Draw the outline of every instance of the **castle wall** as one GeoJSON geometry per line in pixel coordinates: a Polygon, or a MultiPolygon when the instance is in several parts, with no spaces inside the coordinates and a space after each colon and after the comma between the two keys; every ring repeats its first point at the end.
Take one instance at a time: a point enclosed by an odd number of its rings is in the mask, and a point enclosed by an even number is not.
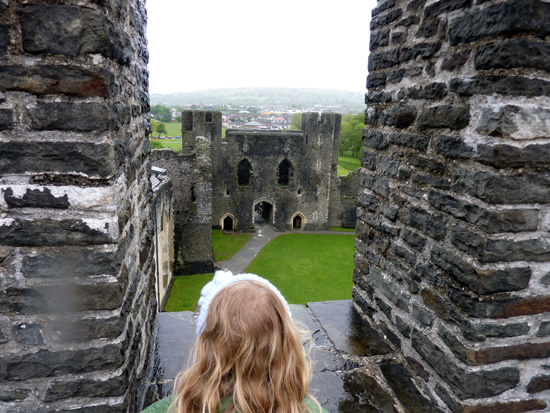
{"type": "Polygon", "coordinates": [[[366,122],[364,133],[357,228],[354,299],[364,312],[404,354],[421,363],[428,388],[448,410],[460,412],[547,410],[550,404],[548,358],[550,354],[550,174],[550,119],[548,42],[550,10],[549,2],[530,0],[489,1],[455,0],[425,1],[384,0],[372,12],[366,122]]]}
{"type": "Polygon", "coordinates": [[[235,130],[228,130],[224,139],[217,135],[213,140],[212,149],[213,181],[212,195],[213,201],[212,224],[221,226],[221,219],[228,214],[236,218],[236,230],[247,230],[253,227],[253,208],[259,202],[265,201],[273,205],[272,224],[278,228],[287,230],[292,228],[292,218],[298,213],[304,217],[304,229],[309,230],[327,229],[331,188],[336,185],[336,171],[334,165],[334,147],[338,145],[341,117],[337,114],[329,114],[303,113],[302,131],[280,132],[268,131],[262,132],[235,130]],[[238,163],[246,158],[253,168],[249,185],[238,185],[238,163]],[[292,164],[292,175],[288,184],[279,184],[279,165],[286,159],[292,164]]]}
{"type": "Polygon", "coordinates": [[[145,2],[140,0],[102,1],[69,0],[62,2],[0,2],[0,406],[0,411],[21,412],[134,412],[144,394],[141,386],[148,364],[156,313],[149,171],[148,114],[149,110],[145,2]]]}

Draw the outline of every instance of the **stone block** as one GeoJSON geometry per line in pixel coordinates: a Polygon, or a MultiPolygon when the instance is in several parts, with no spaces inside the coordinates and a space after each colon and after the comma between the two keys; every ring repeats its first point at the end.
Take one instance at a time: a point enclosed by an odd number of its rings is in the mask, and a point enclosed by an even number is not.
{"type": "Polygon", "coordinates": [[[120,336],[124,331],[126,321],[123,317],[115,315],[106,317],[98,318],[70,319],[59,318],[51,322],[50,328],[53,331],[56,342],[61,343],[82,343],[93,340],[100,339],[114,339],[120,336]]]}
{"type": "Polygon", "coordinates": [[[484,95],[498,94],[502,95],[536,97],[537,96],[548,96],[550,93],[550,82],[542,79],[517,76],[487,76],[485,77],[463,78],[456,78],[451,80],[449,84],[451,91],[463,96],[484,95]]]}
{"type": "Polygon", "coordinates": [[[508,145],[487,145],[483,144],[478,146],[478,151],[477,158],[481,163],[489,165],[499,169],[510,168],[521,168],[525,167],[540,168],[546,168],[550,161],[550,144],[530,145],[521,148],[516,146],[508,145]]]}
{"type": "Polygon", "coordinates": [[[419,251],[423,250],[425,246],[427,241],[425,237],[422,236],[416,232],[409,229],[410,228],[405,228],[403,231],[403,240],[408,244],[419,251]]]}
{"type": "Polygon", "coordinates": [[[426,136],[410,134],[393,133],[388,136],[388,142],[392,144],[400,145],[423,151],[427,150],[430,140],[430,138],[426,136]]]}
{"type": "Polygon", "coordinates": [[[480,46],[475,57],[475,69],[480,70],[523,68],[530,68],[544,70],[548,70],[550,58],[550,43],[533,41],[534,40],[515,38],[517,39],[508,39],[497,43],[493,43],[480,46]]]}
{"type": "Polygon", "coordinates": [[[117,94],[117,89],[114,83],[114,76],[104,68],[90,67],[76,67],[45,65],[30,66],[15,65],[0,67],[0,89],[8,91],[22,91],[36,95],[59,94],[65,94],[70,96],[89,97],[100,97],[105,98],[117,94]]]}
{"type": "Polygon", "coordinates": [[[394,221],[397,217],[398,211],[399,213],[399,208],[390,205],[386,203],[382,202],[379,209],[380,213],[390,220],[394,221]]]}
{"type": "Polygon", "coordinates": [[[438,31],[440,23],[440,19],[433,17],[430,17],[423,19],[422,23],[419,27],[416,33],[416,37],[430,38],[436,35],[438,31]]]}
{"type": "Polygon", "coordinates": [[[436,2],[425,8],[424,13],[424,17],[437,16],[445,13],[449,13],[458,10],[471,7],[473,2],[472,0],[441,0],[436,2]]]}
{"type": "MultiPolygon", "coordinates": [[[[479,118],[475,127],[477,132],[483,135],[492,136],[508,139],[512,139],[521,141],[535,139],[546,139],[549,137],[550,121],[550,110],[538,107],[521,106],[511,105],[506,105],[497,108],[489,107],[482,108],[479,118]]],[[[526,148],[523,149],[507,146],[500,151],[516,150],[514,156],[517,156],[520,151],[531,152],[526,148]]],[[[531,153],[527,153],[532,157],[536,160],[535,155],[531,153]]],[[[532,146],[532,148],[540,148],[540,146],[532,146]]]]}
{"type": "Polygon", "coordinates": [[[61,197],[55,197],[49,188],[44,188],[43,190],[37,189],[27,189],[26,193],[20,198],[13,195],[13,188],[7,188],[3,191],[4,199],[9,208],[19,208],[23,207],[28,208],[42,208],[63,209],[67,209],[70,205],[67,194],[61,197]]]}
{"type": "Polygon", "coordinates": [[[397,177],[399,168],[401,162],[397,160],[392,159],[391,157],[380,155],[378,161],[378,171],[384,175],[393,177],[397,177]]]}
{"type": "Polygon", "coordinates": [[[417,330],[413,330],[411,335],[412,339],[412,346],[435,371],[446,381],[453,391],[461,399],[478,399],[496,396],[508,390],[516,387],[519,382],[520,374],[518,368],[508,367],[504,367],[488,370],[470,371],[459,366],[454,362],[436,345],[432,339],[426,336],[417,330]]]}
{"type": "Polygon", "coordinates": [[[419,208],[413,207],[409,211],[409,215],[407,224],[418,230],[424,234],[436,240],[440,240],[445,237],[447,230],[447,225],[444,220],[419,208]]]}
{"type": "Polygon", "coordinates": [[[537,0],[514,0],[503,3],[496,4],[480,10],[466,14],[455,19],[449,24],[449,33],[451,45],[455,46],[460,43],[469,43],[490,36],[504,35],[511,36],[522,33],[530,33],[545,36],[550,34],[550,28],[547,23],[547,16],[550,15],[550,4],[537,0]]]}
{"type": "Polygon", "coordinates": [[[410,334],[412,330],[412,329],[409,323],[397,315],[395,318],[396,324],[396,326],[400,332],[404,336],[408,338],[410,338],[410,334]]]}
{"type": "Polygon", "coordinates": [[[425,326],[428,327],[432,325],[435,318],[435,314],[431,311],[423,307],[416,302],[412,302],[412,316],[418,321],[425,326]]]}
{"type": "Polygon", "coordinates": [[[386,29],[384,30],[379,30],[375,32],[371,33],[369,51],[373,51],[379,48],[384,47],[389,45],[390,31],[390,29],[386,29]]]}
{"type": "Polygon", "coordinates": [[[391,236],[396,236],[399,232],[399,227],[386,222],[382,219],[380,219],[378,215],[370,214],[365,211],[359,210],[357,214],[358,218],[359,218],[368,224],[373,228],[382,233],[391,236]]]}
{"type": "Polygon", "coordinates": [[[114,147],[109,143],[66,142],[27,141],[25,142],[0,142],[0,174],[16,174],[50,172],[55,173],[79,173],[94,177],[110,177],[117,168],[114,147]]]}
{"type": "Polygon", "coordinates": [[[384,111],[381,119],[383,124],[387,126],[394,126],[400,129],[406,128],[412,124],[413,124],[416,118],[417,110],[413,106],[405,105],[396,105],[389,108],[384,111]]]}
{"type": "Polygon", "coordinates": [[[531,378],[529,382],[526,389],[528,393],[532,394],[534,393],[538,393],[543,391],[550,390],[550,375],[542,375],[531,378]]]}
{"type": "Polygon", "coordinates": [[[371,13],[371,17],[375,17],[381,13],[395,6],[396,2],[395,0],[387,0],[385,1],[380,3],[373,9],[371,13]]]}
{"type": "Polygon", "coordinates": [[[383,149],[387,148],[388,144],[387,140],[385,135],[373,129],[365,128],[363,131],[363,145],[376,149],[383,149]]]}
{"type": "Polygon", "coordinates": [[[2,109],[4,108],[0,109],[0,131],[3,130],[12,129],[15,124],[15,120],[14,111],[11,109],[2,109]]]}
{"type": "Polygon", "coordinates": [[[404,262],[412,266],[414,266],[416,262],[416,254],[404,246],[396,243],[392,243],[393,251],[394,254],[398,257],[403,258],[404,262]]]}
{"type": "Polygon", "coordinates": [[[3,55],[7,54],[7,50],[10,43],[9,26],[9,25],[4,24],[0,24],[0,55],[3,55]]]}
{"type": "Polygon", "coordinates": [[[451,56],[443,59],[441,66],[441,70],[452,71],[463,66],[468,60],[472,51],[468,50],[451,56]]]}
{"type": "Polygon", "coordinates": [[[410,99],[429,100],[439,100],[447,95],[447,88],[446,84],[442,83],[433,83],[425,86],[413,87],[408,89],[406,93],[410,99]]]}
{"type": "Polygon", "coordinates": [[[39,103],[36,107],[29,109],[29,114],[31,118],[31,125],[34,130],[72,130],[81,132],[102,131],[106,131],[111,129],[113,125],[113,115],[106,104],[102,103],[39,103]]]}
{"type": "Polygon", "coordinates": [[[106,57],[115,60],[122,65],[129,65],[132,48],[129,36],[121,30],[115,27],[107,17],[98,11],[81,7],[61,5],[33,4],[21,7],[20,18],[23,48],[26,53],[37,54],[41,53],[71,55],[101,54],[106,57]]]}
{"type": "Polygon", "coordinates": [[[381,69],[384,69],[396,66],[400,63],[400,53],[399,49],[394,49],[382,52],[370,53],[368,61],[368,68],[369,72],[381,69]]]}
{"type": "Polygon", "coordinates": [[[382,72],[378,72],[380,73],[370,73],[367,77],[367,88],[369,89],[376,88],[380,86],[384,86],[386,83],[386,73],[382,72]]]}
{"type": "Polygon", "coordinates": [[[475,149],[464,142],[464,141],[457,137],[442,135],[437,142],[435,148],[436,152],[445,156],[456,158],[461,158],[465,159],[474,157],[476,153],[475,149]]]}
{"type": "Polygon", "coordinates": [[[387,179],[380,176],[367,174],[363,173],[359,173],[359,182],[362,187],[369,189],[379,195],[387,199],[389,198],[390,190],[389,186],[389,182],[387,179]]]}
{"type": "Polygon", "coordinates": [[[54,351],[42,349],[35,352],[30,352],[15,354],[3,354],[0,358],[0,378],[2,381],[9,380],[24,380],[45,377],[51,377],[68,374],[79,374],[104,370],[116,370],[124,364],[124,356],[120,344],[108,344],[98,347],[94,347],[81,349],[54,351]]]}
{"type": "Polygon", "coordinates": [[[378,17],[371,19],[370,26],[370,30],[372,31],[381,26],[386,25],[395,21],[401,17],[403,13],[402,9],[393,9],[387,13],[378,17]]]}
{"type": "Polygon", "coordinates": [[[445,178],[434,177],[429,175],[423,174],[415,174],[412,179],[413,183],[422,187],[427,186],[442,189],[448,189],[450,186],[450,180],[445,178]]]}
{"type": "Polygon", "coordinates": [[[94,223],[76,219],[55,220],[49,218],[29,220],[16,218],[9,220],[5,224],[0,226],[0,237],[5,245],[20,246],[50,246],[73,245],[104,244],[113,243],[117,241],[114,236],[113,229],[109,230],[109,223],[106,221],[94,223]],[[97,228],[97,224],[103,224],[103,228],[97,228]]]}
{"type": "Polygon", "coordinates": [[[392,97],[391,93],[379,92],[371,92],[367,94],[366,93],[365,103],[367,104],[380,103],[385,103],[390,102],[392,101],[392,97]]]}
{"type": "Polygon", "coordinates": [[[14,327],[16,340],[21,343],[27,345],[40,345],[44,343],[41,329],[43,328],[40,324],[30,323],[24,323],[18,325],[14,327]]]}
{"type": "Polygon", "coordinates": [[[459,168],[454,173],[452,179],[452,189],[459,193],[464,193],[475,197],[491,204],[517,204],[550,203],[550,176],[544,173],[536,174],[530,174],[522,172],[515,175],[496,174],[487,172],[459,168]]]}
{"type": "Polygon", "coordinates": [[[530,231],[536,231],[539,224],[539,209],[509,209],[491,210],[485,209],[443,193],[431,189],[428,193],[428,198],[430,205],[439,210],[476,226],[487,233],[517,232],[530,231]]]}
{"type": "Polygon", "coordinates": [[[373,284],[376,285],[377,289],[395,305],[401,309],[402,311],[409,312],[409,303],[412,296],[407,291],[390,279],[386,279],[382,273],[376,267],[372,267],[369,275],[373,284]]]}
{"type": "Polygon", "coordinates": [[[435,128],[448,128],[454,130],[459,130],[468,126],[470,118],[469,107],[468,105],[458,106],[444,105],[424,109],[418,118],[417,124],[420,129],[435,128]]]}
{"type": "Polygon", "coordinates": [[[126,373],[119,375],[115,375],[105,379],[82,378],[74,380],[55,380],[47,389],[43,401],[50,402],[69,398],[84,397],[112,397],[123,396],[127,390],[127,386],[128,378],[126,373]]]}
{"type": "MultiPolygon", "coordinates": [[[[406,62],[417,58],[418,57],[425,59],[429,58],[435,55],[439,51],[441,47],[441,43],[423,43],[408,47],[403,47],[400,52],[400,62],[406,62]]],[[[390,65],[386,67],[391,67],[390,65]]]]}
{"type": "Polygon", "coordinates": [[[391,42],[393,46],[401,44],[405,42],[407,38],[407,33],[405,32],[395,32],[391,33],[391,42]]]}

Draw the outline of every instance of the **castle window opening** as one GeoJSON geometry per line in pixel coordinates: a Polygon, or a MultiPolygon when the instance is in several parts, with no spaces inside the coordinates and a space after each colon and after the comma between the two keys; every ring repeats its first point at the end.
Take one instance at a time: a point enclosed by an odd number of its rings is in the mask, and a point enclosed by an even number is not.
{"type": "Polygon", "coordinates": [[[212,121],[212,114],[210,113],[206,113],[205,116],[205,122],[207,123],[211,123],[212,121]]]}
{"type": "Polygon", "coordinates": [[[289,160],[285,158],[279,165],[279,173],[278,184],[281,185],[287,185],[290,183],[293,173],[293,169],[292,164],[289,160]]]}
{"type": "Polygon", "coordinates": [[[239,162],[238,167],[238,185],[241,186],[246,186],[250,185],[250,181],[253,173],[252,166],[249,160],[248,159],[244,159],[239,162]]]}

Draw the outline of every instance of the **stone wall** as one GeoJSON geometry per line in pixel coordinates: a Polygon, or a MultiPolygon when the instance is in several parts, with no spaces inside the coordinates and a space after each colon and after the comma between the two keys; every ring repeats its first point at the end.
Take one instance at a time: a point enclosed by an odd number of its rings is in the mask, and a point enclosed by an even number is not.
{"type": "Polygon", "coordinates": [[[372,12],[366,122],[358,210],[354,299],[364,312],[404,354],[421,363],[428,388],[448,410],[470,412],[547,410],[550,405],[550,378],[547,361],[550,354],[550,178],[548,166],[550,161],[550,43],[545,41],[550,33],[550,2],[530,0],[454,0],[424,1],[384,0],[372,12]]]}
{"type": "Polygon", "coordinates": [[[7,412],[108,412],[135,411],[143,394],[141,385],[148,363],[152,329],[156,319],[149,171],[148,116],[149,112],[145,4],[143,0],[96,1],[88,0],[68,0],[63,2],[0,2],[0,381],[0,410],[7,412]]]}

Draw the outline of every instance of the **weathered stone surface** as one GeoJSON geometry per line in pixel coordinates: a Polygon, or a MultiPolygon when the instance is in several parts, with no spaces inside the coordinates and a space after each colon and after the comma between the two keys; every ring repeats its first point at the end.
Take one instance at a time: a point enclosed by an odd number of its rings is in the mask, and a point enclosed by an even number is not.
{"type": "Polygon", "coordinates": [[[371,19],[370,26],[370,30],[372,31],[379,27],[393,22],[400,18],[402,14],[403,14],[402,9],[394,9],[384,15],[371,19]]]}
{"type": "Polygon", "coordinates": [[[550,34],[550,29],[547,24],[546,18],[550,13],[550,4],[534,0],[513,0],[511,1],[497,4],[465,15],[453,20],[449,27],[449,33],[451,45],[456,45],[460,43],[468,43],[489,36],[504,34],[510,36],[521,33],[536,33],[544,36],[550,34]]]}
{"type": "Polygon", "coordinates": [[[339,301],[307,303],[314,317],[320,322],[327,333],[329,338],[334,344],[337,350],[361,356],[372,355],[380,355],[387,354],[391,349],[357,312],[353,307],[350,300],[341,300],[339,301]]]}
{"type": "Polygon", "coordinates": [[[437,53],[440,50],[441,44],[437,43],[424,43],[420,44],[405,48],[405,47],[401,49],[400,56],[400,61],[404,62],[421,57],[422,59],[426,59],[431,57],[437,53]]]}
{"type": "Polygon", "coordinates": [[[73,251],[66,251],[62,254],[48,253],[32,256],[23,256],[22,273],[28,278],[72,278],[99,275],[117,275],[120,268],[120,262],[117,258],[117,254],[113,252],[90,252],[83,249],[76,249],[73,251]]]}
{"type": "Polygon", "coordinates": [[[359,181],[362,186],[371,190],[387,199],[389,196],[390,189],[389,188],[389,181],[385,178],[376,175],[372,175],[361,173],[359,175],[359,181]]]}
{"type": "Polygon", "coordinates": [[[498,338],[511,337],[526,335],[530,330],[530,326],[526,323],[496,324],[477,324],[472,323],[463,330],[464,337],[472,341],[484,341],[488,338],[494,337],[498,338]]]}
{"type": "Polygon", "coordinates": [[[454,173],[452,179],[452,188],[459,193],[466,193],[470,195],[492,204],[515,204],[550,203],[550,176],[543,173],[537,174],[518,173],[517,175],[513,175],[495,174],[482,171],[478,171],[458,168],[454,173]]]}
{"type": "Polygon", "coordinates": [[[418,16],[411,15],[401,20],[400,20],[397,26],[402,26],[409,27],[413,25],[417,24],[420,22],[420,18],[416,17],[418,16]]]}
{"type": "Polygon", "coordinates": [[[437,240],[444,238],[447,230],[447,225],[444,220],[421,209],[415,207],[409,209],[409,217],[407,223],[430,237],[437,240]]]}
{"type": "Polygon", "coordinates": [[[122,396],[127,390],[125,386],[128,379],[127,374],[123,374],[113,376],[105,380],[82,379],[74,380],[58,380],[53,382],[48,388],[43,401],[49,402],[74,397],[111,397],[122,396]]]}
{"type": "Polygon", "coordinates": [[[488,210],[458,199],[446,194],[431,189],[428,193],[428,198],[430,205],[437,209],[474,225],[488,233],[536,231],[539,224],[539,209],[518,209],[488,210]]]}
{"type": "Polygon", "coordinates": [[[474,157],[475,153],[475,148],[468,145],[463,141],[459,138],[452,137],[450,136],[442,135],[438,141],[435,148],[437,153],[447,156],[455,158],[470,158],[474,157]]]}
{"type": "Polygon", "coordinates": [[[481,70],[518,68],[518,67],[548,70],[550,57],[550,43],[538,42],[526,39],[510,39],[497,43],[493,43],[481,46],[478,50],[475,57],[475,68],[481,70]]]}
{"type": "Polygon", "coordinates": [[[412,315],[415,319],[421,323],[426,326],[431,326],[435,318],[435,314],[431,311],[423,307],[417,303],[413,301],[412,308],[412,315]]]}
{"type": "Polygon", "coordinates": [[[384,47],[389,45],[390,32],[389,28],[384,30],[380,30],[372,33],[370,39],[370,46],[368,50],[373,51],[379,48],[384,47]]]}
{"type": "Polygon", "coordinates": [[[441,0],[427,7],[424,11],[424,16],[428,17],[431,16],[435,16],[461,9],[471,7],[472,3],[472,0],[441,0]]]}
{"type": "Polygon", "coordinates": [[[382,86],[386,84],[386,73],[382,72],[378,73],[370,73],[367,77],[367,87],[368,89],[375,88],[382,86]]]}
{"type": "Polygon", "coordinates": [[[442,83],[432,83],[432,84],[424,86],[408,88],[407,93],[408,97],[412,99],[433,100],[439,100],[443,98],[447,93],[447,88],[446,84],[442,83]]]}
{"type": "Polygon", "coordinates": [[[67,209],[70,205],[67,194],[61,197],[56,197],[52,195],[49,188],[44,188],[43,190],[37,189],[27,189],[26,193],[20,198],[14,197],[12,188],[8,188],[4,191],[3,189],[4,199],[9,208],[27,207],[32,208],[37,208],[41,207],[46,208],[63,209],[67,209]]]}
{"type": "Polygon", "coordinates": [[[0,142],[0,174],[17,174],[35,172],[81,173],[89,176],[110,177],[114,172],[116,165],[115,152],[113,146],[105,143],[98,144],[82,142],[0,142]]]}
{"type": "Polygon", "coordinates": [[[0,131],[3,130],[11,129],[14,125],[15,124],[15,120],[14,113],[12,109],[2,109],[4,108],[0,109],[0,131]]]}
{"type": "Polygon", "coordinates": [[[0,359],[0,378],[3,380],[23,380],[41,377],[51,377],[71,373],[75,374],[108,369],[118,369],[124,362],[124,355],[121,351],[120,345],[113,344],[109,344],[99,347],[93,347],[86,349],[60,351],[40,350],[36,352],[11,355],[4,354],[0,359]]]}
{"type": "Polygon", "coordinates": [[[387,361],[381,364],[380,368],[384,376],[392,388],[396,393],[398,399],[408,411],[422,413],[431,413],[442,412],[432,400],[425,396],[425,392],[419,390],[411,374],[402,363],[394,363],[387,361]]]}
{"type": "Polygon", "coordinates": [[[460,106],[443,105],[425,109],[418,118],[417,124],[420,129],[433,128],[449,128],[455,130],[462,129],[468,125],[470,118],[469,109],[468,105],[460,106]]]}
{"type": "Polygon", "coordinates": [[[399,49],[393,49],[393,50],[381,52],[373,53],[369,54],[368,67],[369,72],[381,69],[389,68],[398,65],[400,62],[399,49]]]}
{"type": "Polygon", "coordinates": [[[423,19],[422,23],[419,27],[416,33],[416,37],[421,37],[428,38],[432,37],[436,35],[438,31],[440,23],[440,20],[434,17],[430,17],[423,19]]]}
{"type": "Polygon", "coordinates": [[[23,91],[37,95],[54,94],[60,93],[72,96],[93,97],[91,96],[106,97],[111,95],[115,95],[117,91],[112,74],[104,69],[92,68],[94,69],[62,66],[18,66],[4,66],[0,67],[0,88],[4,90],[23,91]]]}
{"type": "Polygon", "coordinates": [[[388,145],[388,143],[385,135],[372,129],[365,128],[363,132],[363,144],[369,147],[376,149],[385,149],[388,145]]]}
{"type": "Polygon", "coordinates": [[[70,319],[60,318],[51,322],[51,328],[55,335],[55,340],[59,343],[82,343],[97,339],[113,339],[119,337],[124,331],[126,322],[121,316],[112,316],[110,317],[98,318],[70,319]]]}
{"type": "Polygon", "coordinates": [[[4,24],[0,24],[0,55],[3,55],[7,53],[7,51],[10,41],[9,30],[9,26],[4,24]]]}
{"type": "Polygon", "coordinates": [[[402,310],[409,313],[409,303],[411,298],[410,294],[399,285],[389,279],[386,279],[382,273],[375,267],[371,268],[370,276],[372,281],[383,294],[391,301],[402,310]]]}
{"type": "Polygon", "coordinates": [[[403,238],[405,242],[410,245],[414,248],[420,251],[422,251],[424,248],[426,244],[427,240],[422,236],[416,232],[406,228],[403,232],[403,238]]]}
{"type": "Polygon", "coordinates": [[[466,399],[471,398],[476,399],[489,397],[498,395],[509,389],[513,388],[518,384],[520,376],[518,369],[509,367],[499,368],[492,370],[469,371],[461,368],[449,359],[445,354],[433,341],[415,329],[412,334],[412,344],[414,348],[435,371],[445,379],[460,399],[466,399]]]}
{"type": "Polygon", "coordinates": [[[73,130],[85,132],[94,131],[105,131],[111,128],[113,117],[109,109],[106,104],[100,103],[39,103],[36,107],[29,110],[32,128],[38,130],[73,130]]]}
{"type": "Polygon", "coordinates": [[[547,96],[550,92],[550,82],[545,80],[536,78],[532,79],[519,76],[488,76],[486,77],[464,78],[458,78],[450,80],[450,88],[453,92],[463,96],[484,95],[490,95],[494,93],[502,95],[519,96],[547,96]]]}
{"type": "MultiPolygon", "coordinates": [[[[498,108],[488,107],[482,108],[480,116],[476,125],[476,131],[483,135],[494,136],[508,139],[521,140],[525,140],[547,138],[550,136],[550,110],[536,107],[510,105],[506,105],[498,108]]],[[[513,149],[510,146],[506,149],[513,149]]]]}
{"type": "Polygon", "coordinates": [[[362,158],[361,163],[362,167],[363,167],[371,171],[375,171],[376,169],[376,164],[377,160],[376,153],[370,151],[366,149],[363,149],[362,154],[362,158]]]}
{"type": "Polygon", "coordinates": [[[407,105],[405,106],[400,105],[396,105],[384,111],[382,118],[382,124],[389,126],[394,126],[400,129],[406,128],[415,122],[417,110],[412,106],[407,105]]]}
{"type": "Polygon", "coordinates": [[[341,399],[338,403],[336,411],[347,412],[361,412],[370,413],[387,412],[389,413],[395,411],[393,398],[383,389],[379,385],[374,378],[360,371],[354,371],[342,375],[343,387],[347,394],[346,397],[341,399]]]}
{"type": "Polygon", "coordinates": [[[36,324],[24,323],[19,325],[15,327],[15,332],[16,340],[22,344],[31,345],[39,345],[44,343],[43,337],[41,331],[42,327],[40,324],[36,324]]]}
{"type": "Polygon", "coordinates": [[[371,17],[375,17],[381,13],[395,6],[395,0],[387,0],[383,2],[381,2],[373,9],[371,13],[371,17]]]}
{"type": "Polygon", "coordinates": [[[531,379],[526,387],[527,392],[532,394],[534,393],[538,393],[550,389],[550,376],[537,376],[532,378],[531,379]]]}
{"type": "Polygon", "coordinates": [[[378,161],[378,169],[382,174],[394,177],[398,177],[398,172],[401,161],[395,160],[390,157],[380,155],[378,161]]]}
{"type": "Polygon", "coordinates": [[[468,61],[471,52],[469,50],[454,55],[448,58],[444,58],[441,64],[441,70],[451,71],[461,67],[468,61]]]}
{"type": "Polygon", "coordinates": [[[545,337],[550,335],[550,322],[542,322],[539,327],[537,334],[538,337],[545,337]]]}
{"type": "Polygon", "coordinates": [[[524,167],[541,168],[546,168],[550,161],[550,144],[530,145],[522,148],[510,145],[487,145],[483,144],[478,146],[478,150],[477,157],[481,163],[493,166],[500,169],[507,168],[520,168],[524,167]]]}
{"type": "Polygon", "coordinates": [[[46,218],[42,219],[31,220],[15,219],[5,225],[0,226],[0,237],[6,245],[21,246],[76,245],[99,244],[112,243],[116,241],[108,230],[99,230],[79,219],[68,219],[60,221],[46,218]]]}
{"type": "Polygon", "coordinates": [[[410,134],[394,133],[388,136],[388,143],[395,144],[404,146],[409,147],[423,151],[426,151],[430,141],[429,137],[425,136],[410,134]]]}
{"type": "Polygon", "coordinates": [[[130,61],[131,42],[128,35],[115,27],[106,17],[99,12],[94,10],[72,6],[38,4],[24,6],[21,10],[20,18],[24,50],[28,53],[42,53],[72,55],[79,55],[99,53],[106,57],[114,60],[123,65],[128,65],[130,61]]]}

